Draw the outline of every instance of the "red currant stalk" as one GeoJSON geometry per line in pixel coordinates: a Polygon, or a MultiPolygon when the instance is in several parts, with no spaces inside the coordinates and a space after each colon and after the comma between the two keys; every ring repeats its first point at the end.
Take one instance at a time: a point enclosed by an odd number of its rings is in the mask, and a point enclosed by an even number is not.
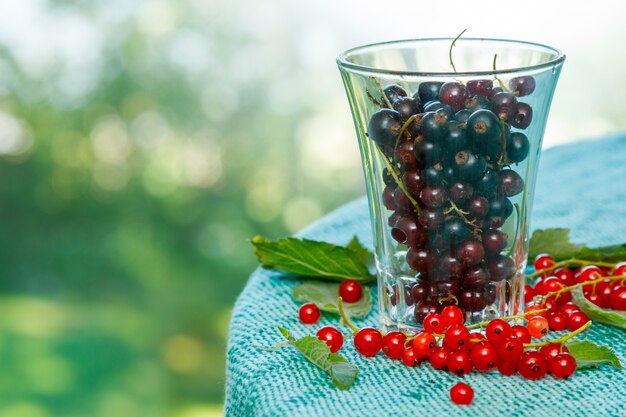
{"type": "Polygon", "coordinates": [[[342,297],[338,297],[337,302],[337,308],[341,318],[341,322],[347,326],[352,330],[353,334],[356,334],[359,330],[359,328],[352,323],[346,314],[344,309],[343,308],[343,301],[342,297]]]}
{"type": "Polygon", "coordinates": [[[619,275],[615,276],[604,276],[597,279],[563,287],[556,291],[550,292],[544,295],[538,295],[534,298],[541,300],[540,305],[545,305],[549,297],[554,297],[564,293],[569,292],[577,288],[589,286],[594,286],[604,281],[626,280],[626,275],[619,275]]]}
{"type": "Polygon", "coordinates": [[[581,266],[594,265],[602,267],[607,267],[611,268],[616,267],[617,263],[604,262],[596,261],[591,261],[574,258],[562,261],[556,262],[552,265],[546,268],[537,270],[530,274],[526,275],[526,279],[534,278],[545,273],[550,273],[554,270],[560,267],[577,266],[581,266]]]}
{"type": "MultiPolygon", "coordinates": [[[[519,314],[501,317],[498,319],[506,321],[507,320],[522,319],[526,320],[529,314],[528,312],[524,312],[519,314]]],[[[485,321],[466,326],[468,330],[476,328],[482,328],[488,325],[494,320],[488,320],[490,321],[485,321]]],[[[548,308],[533,310],[532,312],[533,314],[547,312],[548,308]]]]}

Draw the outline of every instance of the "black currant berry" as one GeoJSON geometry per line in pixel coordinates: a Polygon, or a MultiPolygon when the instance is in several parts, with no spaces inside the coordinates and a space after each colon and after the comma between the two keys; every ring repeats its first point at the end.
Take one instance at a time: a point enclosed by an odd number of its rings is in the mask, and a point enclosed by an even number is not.
{"type": "Polygon", "coordinates": [[[450,186],[448,192],[450,198],[454,203],[458,204],[462,204],[466,202],[473,194],[474,190],[472,185],[468,183],[460,181],[457,181],[450,186]]]}
{"type": "Polygon", "coordinates": [[[444,82],[424,82],[419,85],[418,90],[414,95],[414,97],[418,96],[422,103],[427,103],[428,101],[437,100],[439,96],[440,89],[444,82]]]}
{"type": "Polygon", "coordinates": [[[414,197],[418,197],[421,191],[425,186],[425,181],[420,172],[415,170],[410,170],[405,172],[402,176],[402,180],[408,192],[414,197]]]}
{"type": "Polygon", "coordinates": [[[396,187],[393,193],[393,199],[397,207],[406,211],[411,211],[414,207],[412,203],[408,197],[400,187],[396,187]]]}
{"type": "Polygon", "coordinates": [[[438,260],[436,268],[441,275],[446,281],[452,278],[461,279],[463,272],[463,263],[457,258],[450,255],[446,255],[438,260]]]}
{"type": "Polygon", "coordinates": [[[368,134],[371,139],[383,148],[385,147],[394,146],[394,145],[402,127],[402,123],[398,111],[387,109],[381,109],[372,115],[368,127],[368,134]]]}
{"type": "Polygon", "coordinates": [[[484,248],[482,244],[479,240],[473,239],[469,239],[462,242],[461,243],[458,248],[458,255],[462,262],[463,262],[467,265],[471,266],[479,264],[483,260],[485,253],[484,248]]]}
{"type": "Polygon", "coordinates": [[[497,117],[506,120],[512,120],[515,114],[518,103],[517,99],[512,93],[506,92],[500,92],[492,96],[491,100],[492,108],[497,117]]]}
{"type": "Polygon", "coordinates": [[[488,79],[483,80],[471,80],[467,82],[467,88],[470,96],[481,95],[488,98],[490,95],[493,88],[493,81],[488,79]]]}
{"type": "Polygon", "coordinates": [[[516,96],[520,97],[529,95],[533,93],[535,89],[536,84],[535,79],[531,76],[523,76],[514,78],[509,81],[509,88],[516,96]]]}
{"type": "Polygon", "coordinates": [[[403,168],[407,170],[416,169],[418,164],[415,155],[414,149],[414,145],[413,141],[410,140],[403,142],[397,146],[395,153],[396,160],[400,163],[403,168]]]}
{"type": "Polygon", "coordinates": [[[453,120],[448,122],[448,133],[443,139],[443,145],[447,152],[452,154],[457,152],[467,147],[467,136],[466,125],[453,120]]]}
{"type": "Polygon", "coordinates": [[[408,120],[411,116],[418,114],[421,110],[419,103],[414,98],[410,97],[400,97],[393,102],[393,107],[399,114],[402,120],[404,121],[408,120]]]}
{"type": "Polygon", "coordinates": [[[419,220],[423,227],[428,230],[435,230],[439,228],[443,224],[444,218],[444,213],[440,210],[422,209],[420,213],[419,220]]]}
{"type": "Polygon", "coordinates": [[[473,287],[486,284],[489,282],[489,275],[483,266],[477,265],[469,268],[466,272],[463,282],[464,285],[473,287]]]}
{"type": "Polygon", "coordinates": [[[430,166],[440,162],[444,154],[443,149],[440,142],[436,142],[423,140],[414,143],[414,153],[417,163],[421,165],[425,165],[430,166]]]}
{"type": "Polygon", "coordinates": [[[468,150],[463,150],[455,153],[453,164],[454,162],[455,173],[458,178],[464,181],[471,182],[479,180],[484,174],[487,168],[486,160],[468,150]]]}
{"type": "Polygon", "coordinates": [[[507,156],[508,160],[513,163],[517,163],[521,162],[527,158],[529,152],[530,144],[528,138],[523,133],[519,132],[513,132],[506,146],[507,156]]]}
{"type": "Polygon", "coordinates": [[[391,185],[387,185],[383,191],[382,198],[384,206],[389,210],[397,210],[401,208],[395,203],[394,196],[394,192],[396,188],[396,184],[389,184],[391,185]]]}
{"type": "Polygon", "coordinates": [[[532,114],[533,116],[532,108],[526,103],[519,102],[515,113],[511,121],[511,125],[516,128],[523,129],[527,128],[530,124],[532,120],[532,114]]]}
{"type": "Polygon", "coordinates": [[[489,203],[489,207],[488,216],[493,219],[493,218],[497,218],[505,220],[512,214],[514,209],[513,205],[509,199],[503,196],[496,196],[491,199],[489,203]]]}
{"type": "Polygon", "coordinates": [[[466,87],[462,84],[458,82],[445,82],[441,87],[439,94],[439,100],[443,103],[447,104],[452,107],[455,112],[460,110],[460,109],[464,108],[466,99],[468,98],[468,92],[466,87]]]}
{"type": "Polygon", "coordinates": [[[454,114],[453,119],[455,121],[465,124],[472,113],[472,111],[467,109],[462,109],[454,114]]]}
{"type": "Polygon", "coordinates": [[[441,110],[445,113],[449,120],[451,119],[454,113],[454,112],[450,106],[441,102],[437,100],[435,100],[428,103],[424,106],[424,112],[436,112],[437,110],[441,110]]]}
{"type": "Polygon", "coordinates": [[[407,251],[406,258],[407,264],[414,270],[418,272],[426,272],[434,267],[437,259],[435,255],[431,251],[424,249],[417,249],[412,247],[407,251]]]}
{"type": "Polygon", "coordinates": [[[467,122],[467,132],[470,139],[475,145],[479,149],[484,152],[494,147],[497,147],[501,142],[501,134],[500,121],[494,113],[488,110],[482,109],[472,113],[467,122]]]}
{"type": "Polygon", "coordinates": [[[524,182],[520,175],[516,172],[509,169],[500,171],[500,182],[497,190],[498,194],[507,197],[511,197],[516,195],[522,192],[524,186],[524,182]]]}
{"type": "Polygon", "coordinates": [[[402,216],[396,222],[390,233],[393,238],[399,243],[412,247],[417,247],[426,242],[426,233],[422,227],[414,217],[402,216]]]}
{"type": "MultiPolygon", "coordinates": [[[[427,282],[420,280],[412,285],[411,290],[410,288],[411,297],[415,303],[419,303],[427,300],[429,291],[429,286],[427,282]]],[[[422,278],[422,276],[419,277],[422,278]]]]}
{"type": "Polygon", "coordinates": [[[426,167],[423,172],[425,183],[431,186],[435,186],[442,185],[446,179],[446,175],[442,166],[439,162],[433,166],[426,167]]]}
{"type": "Polygon", "coordinates": [[[492,281],[499,281],[510,278],[515,272],[515,267],[513,259],[511,257],[503,255],[498,255],[489,261],[487,265],[488,270],[492,281]]]}
{"type": "Polygon", "coordinates": [[[447,123],[449,118],[444,109],[440,109],[434,112],[428,112],[424,114],[420,124],[420,128],[427,140],[437,142],[442,140],[448,133],[448,127],[447,123]]]}
{"type": "Polygon", "coordinates": [[[477,288],[464,289],[460,294],[459,301],[461,305],[465,310],[470,311],[480,311],[484,309],[488,304],[486,299],[485,290],[481,287],[475,287],[477,288]]]}
{"type": "Polygon", "coordinates": [[[443,186],[428,186],[421,190],[420,198],[426,207],[431,208],[438,208],[444,205],[447,199],[447,189],[443,186]]]}
{"type": "Polygon", "coordinates": [[[473,196],[470,200],[467,206],[467,209],[474,218],[481,219],[487,216],[489,207],[488,201],[485,197],[481,196],[473,196]]]}
{"type": "Polygon", "coordinates": [[[383,171],[382,175],[384,184],[388,185],[396,183],[393,177],[389,171],[388,168],[384,168],[383,171]]]}
{"type": "Polygon", "coordinates": [[[473,112],[480,110],[491,110],[491,104],[488,98],[482,95],[474,95],[465,102],[465,108],[473,112]]]}
{"type": "Polygon", "coordinates": [[[396,100],[402,97],[406,97],[407,95],[406,91],[400,86],[396,84],[393,84],[386,86],[383,90],[389,102],[393,104],[396,100]]]}
{"type": "Polygon", "coordinates": [[[419,323],[423,323],[424,318],[429,314],[433,313],[437,313],[440,309],[436,304],[432,302],[427,302],[425,301],[420,303],[416,303],[414,311],[415,320],[419,323]]]}
{"type": "Polygon", "coordinates": [[[469,227],[462,219],[458,218],[452,218],[445,221],[443,227],[443,235],[449,237],[450,241],[455,244],[461,242],[469,237],[471,232],[469,227]]]}
{"type": "Polygon", "coordinates": [[[483,232],[482,237],[482,241],[484,248],[487,253],[494,254],[500,253],[506,247],[507,243],[508,235],[501,231],[496,229],[488,229],[483,232]]]}
{"type": "Polygon", "coordinates": [[[498,187],[500,182],[500,176],[495,170],[487,169],[483,175],[475,184],[475,191],[481,195],[489,197],[496,193],[498,187]]]}

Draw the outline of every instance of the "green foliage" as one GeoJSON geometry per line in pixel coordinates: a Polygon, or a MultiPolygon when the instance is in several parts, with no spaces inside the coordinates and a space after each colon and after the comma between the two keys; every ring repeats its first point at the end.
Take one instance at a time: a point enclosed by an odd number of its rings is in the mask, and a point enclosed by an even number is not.
{"type": "Polygon", "coordinates": [[[536,230],[531,237],[529,251],[529,259],[534,259],[539,253],[550,253],[557,261],[574,258],[583,259],[593,261],[614,262],[618,262],[626,258],[626,244],[614,245],[594,248],[590,248],[582,244],[576,244],[570,241],[570,230],[566,228],[553,228],[555,229],[536,230]]]}
{"type": "Polygon", "coordinates": [[[345,390],[351,387],[354,383],[359,373],[359,369],[354,365],[350,364],[347,360],[340,355],[330,352],[330,347],[324,342],[314,336],[306,336],[296,340],[286,328],[278,327],[279,330],[291,346],[295,347],[309,361],[328,373],[330,375],[332,383],[339,389],[345,390]]]}
{"type": "Polygon", "coordinates": [[[571,355],[576,359],[577,369],[582,369],[586,368],[597,367],[602,364],[607,364],[617,368],[622,368],[619,359],[609,347],[605,346],[599,346],[590,341],[582,340],[584,341],[577,340],[567,343],[567,347],[571,355]]]}

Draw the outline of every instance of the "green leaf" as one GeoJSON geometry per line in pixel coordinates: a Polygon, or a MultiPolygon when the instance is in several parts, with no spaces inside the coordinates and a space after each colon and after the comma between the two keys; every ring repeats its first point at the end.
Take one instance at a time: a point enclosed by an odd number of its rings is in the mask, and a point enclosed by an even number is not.
{"type": "Polygon", "coordinates": [[[250,241],[255,248],[255,253],[264,268],[273,268],[289,274],[328,280],[340,281],[351,279],[362,282],[374,281],[375,276],[370,273],[367,267],[362,261],[359,254],[348,248],[334,245],[324,242],[315,241],[306,239],[288,238],[281,239],[275,242],[260,236],[256,236],[250,241]]]}
{"type": "Polygon", "coordinates": [[[599,307],[588,300],[584,297],[582,287],[572,289],[571,293],[572,295],[572,301],[581,308],[582,311],[593,321],[602,323],[618,327],[622,329],[626,329],[626,312],[609,309],[604,309],[599,307]]]}
{"type": "MultiPolygon", "coordinates": [[[[324,282],[308,282],[296,286],[293,290],[293,296],[295,300],[303,302],[310,302],[316,304],[320,310],[334,313],[338,313],[337,301],[340,284],[324,282]]],[[[370,312],[372,305],[371,289],[367,287],[363,287],[363,295],[360,300],[355,303],[343,303],[344,311],[351,317],[363,318],[370,312]]]]}
{"type": "Polygon", "coordinates": [[[534,231],[529,244],[529,258],[534,259],[538,254],[545,253],[550,253],[557,261],[572,258],[580,251],[583,245],[576,244],[572,243],[569,239],[570,230],[566,228],[552,228],[554,229],[536,230],[534,231]]]}
{"type": "Polygon", "coordinates": [[[566,344],[570,354],[576,359],[577,365],[577,369],[596,367],[602,364],[607,364],[615,367],[616,368],[622,368],[621,364],[618,358],[611,349],[606,346],[601,346],[597,345],[592,342],[584,340],[584,341],[577,340],[566,344]]]}
{"type": "Polygon", "coordinates": [[[356,253],[358,257],[364,265],[369,266],[374,264],[374,255],[366,248],[361,244],[356,235],[355,235],[346,247],[346,248],[351,250],[356,253]]]}
{"type": "Polygon", "coordinates": [[[566,228],[554,228],[556,229],[535,230],[530,241],[529,254],[529,258],[534,259],[539,253],[550,253],[557,261],[574,258],[582,259],[591,261],[618,262],[626,259],[626,244],[614,245],[594,248],[590,248],[584,245],[572,243],[569,238],[570,230],[566,228]]]}
{"type": "Polygon", "coordinates": [[[344,390],[349,388],[354,384],[359,372],[358,368],[350,363],[340,355],[330,352],[330,347],[324,342],[314,336],[306,336],[300,339],[295,339],[291,333],[286,329],[278,327],[279,330],[291,346],[295,347],[308,360],[329,374],[334,385],[340,389],[344,390]]]}

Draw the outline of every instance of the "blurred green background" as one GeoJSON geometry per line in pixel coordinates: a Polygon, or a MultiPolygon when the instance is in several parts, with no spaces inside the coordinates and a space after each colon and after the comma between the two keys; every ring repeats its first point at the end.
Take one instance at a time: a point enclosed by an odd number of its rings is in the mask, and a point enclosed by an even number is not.
{"type": "MultiPolygon", "coordinates": [[[[363,1],[359,10],[345,3],[274,0],[270,2],[197,0],[0,1],[0,417],[156,416],[207,417],[221,415],[225,377],[225,349],[230,308],[256,264],[247,241],[254,233],[277,237],[291,233],[363,192],[360,163],[348,108],[334,61],[337,52],[348,47],[382,39],[455,35],[462,27],[474,28],[467,35],[520,38],[542,41],[562,47],[569,55],[545,140],[548,146],[623,128],[622,97],[597,95],[625,77],[625,59],[614,55],[613,65],[600,68],[596,58],[612,50],[606,39],[625,39],[623,25],[608,25],[621,14],[595,16],[598,26],[613,29],[592,34],[593,49],[581,43],[580,22],[593,21],[589,10],[572,8],[559,30],[548,27],[538,40],[531,28],[512,27],[505,18],[485,28],[460,16],[438,18],[418,26],[381,24],[378,2],[363,1]],[[592,90],[579,87],[590,74],[598,74],[592,90]],[[580,101],[586,102],[586,117],[580,117],[580,101]]],[[[423,13],[416,2],[392,2],[409,17],[423,13]]],[[[497,15],[502,4],[487,2],[484,20],[497,15]]],[[[460,1],[454,10],[470,10],[460,1]]]]}

